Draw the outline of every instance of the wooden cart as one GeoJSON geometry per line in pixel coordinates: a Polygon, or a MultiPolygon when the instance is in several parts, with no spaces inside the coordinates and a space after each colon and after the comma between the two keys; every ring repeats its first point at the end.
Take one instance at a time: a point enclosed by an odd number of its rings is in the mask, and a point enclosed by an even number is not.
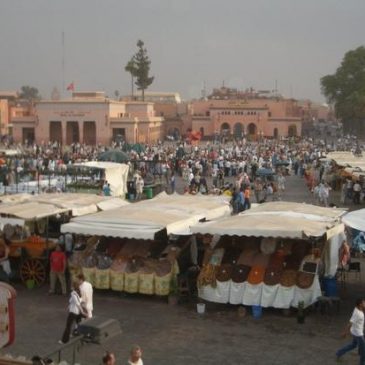
{"type": "Polygon", "coordinates": [[[22,282],[26,284],[30,283],[40,287],[47,280],[49,251],[54,249],[56,244],[52,241],[47,241],[46,239],[39,236],[31,236],[24,240],[13,240],[11,243],[9,257],[13,262],[17,262],[17,266],[19,271],[19,275],[22,282]]]}

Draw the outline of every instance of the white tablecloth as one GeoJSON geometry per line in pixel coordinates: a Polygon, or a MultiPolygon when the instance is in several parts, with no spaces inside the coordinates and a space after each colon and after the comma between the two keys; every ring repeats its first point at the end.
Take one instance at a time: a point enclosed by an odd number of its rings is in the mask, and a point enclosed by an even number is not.
{"type": "Polygon", "coordinates": [[[296,286],[286,287],[279,285],[269,286],[262,283],[255,285],[250,284],[247,282],[237,284],[231,281],[223,282],[217,282],[217,287],[206,286],[199,288],[199,297],[210,302],[250,305],[259,305],[263,307],[288,308],[293,307],[297,307],[299,302],[303,300],[305,308],[306,307],[316,302],[318,297],[322,295],[318,276],[316,276],[311,287],[307,289],[302,289],[296,286]]]}

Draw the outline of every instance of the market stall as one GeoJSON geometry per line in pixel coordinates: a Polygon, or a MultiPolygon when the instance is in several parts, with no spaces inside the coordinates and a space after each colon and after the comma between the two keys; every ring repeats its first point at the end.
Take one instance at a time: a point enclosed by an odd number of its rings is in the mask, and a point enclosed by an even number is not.
{"type": "MultiPolygon", "coordinates": [[[[129,168],[129,165],[121,163],[98,161],[88,161],[90,162],[78,163],[73,165],[74,168],[82,170],[98,170],[102,172],[103,180],[108,182],[110,185],[111,195],[115,197],[120,197],[125,198],[127,191],[127,184],[129,168]]],[[[95,185],[96,182],[92,180],[88,180],[89,187],[93,186],[97,189],[101,190],[98,184],[95,185]]]]}
{"type": "Polygon", "coordinates": [[[60,232],[78,234],[80,250],[76,249],[70,260],[70,265],[73,274],[82,271],[87,278],[96,288],[147,294],[168,295],[170,291],[170,284],[179,272],[176,261],[180,248],[186,244],[186,240],[181,239],[181,247],[170,243],[168,237],[172,235],[179,237],[191,234],[189,227],[203,220],[210,220],[229,215],[231,211],[228,200],[221,197],[169,195],[162,193],[153,199],[140,202],[116,209],[89,215],[72,219],[70,223],[62,225],[60,232]]]}
{"type": "Polygon", "coordinates": [[[9,256],[12,262],[12,266],[19,268],[20,276],[23,282],[32,281],[37,285],[43,284],[46,278],[49,251],[55,247],[55,243],[60,233],[59,228],[61,223],[67,222],[70,217],[83,215],[102,210],[114,209],[129,203],[119,198],[108,197],[86,194],[71,194],[55,193],[53,194],[43,194],[35,196],[28,194],[23,194],[16,199],[17,195],[13,196],[3,197],[3,201],[0,205],[0,226],[1,232],[6,239],[11,243],[9,247],[10,251],[9,256]],[[51,225],[57,227],[54,233],[50,227],[51,225]],[[53,241],[50,237],[54,237],[53,241]]]}
{"type": "Polygon", "coordinates": [[[315,302],[321,294],[319,275],[332,277],[336,274],[338,259],[338,251],[344,237],[343,226],[338,219],[345,212],[339,209],[325,208],[304,204],[281,202],[273,202],[260,205],[239,215],[213,222],[199,224],[191,227],[192,232],[203,235],[207,242],[203,268],[198,279],[199,295],[202,299],[214,302],[281,308],[297,307],[300,302],[307,306],[315,302]]]}

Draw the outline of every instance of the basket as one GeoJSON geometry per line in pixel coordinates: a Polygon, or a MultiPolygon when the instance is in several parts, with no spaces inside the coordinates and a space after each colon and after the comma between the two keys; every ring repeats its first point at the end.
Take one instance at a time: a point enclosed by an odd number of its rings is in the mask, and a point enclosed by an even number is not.
{"type": "Polygon", "coordinates": [[[154,282],[155,274],[153,273],[151,274],[139,274],[138,283],[138,292],[142,294],[154,295],[154,282]]]}
{"type": "Polygon", "coordinates": [[[172,273],[170,273],[164,276],[155,276],[155,294],[158,295],[165,296],[169,294],[170,290],[170,284],[172,276],[172,273]]]}
{"type": "Polygon", "coordinates": [[[125,273],[124,276],[124,291],[128,293],[137,293],[138,291],[138,283],[139,273],[137,272],[135,273],[125,273]]]}
{"type": "Polygon", "coordinates": [[[87,268],[83,267],[82,270],[82,272],[84,276],[86,281],[88,281],[93,287],[95,283],[95,268],[87,268]]]}
{"type": "Polygon", "coordinates": [[[110,288],[115,291],[123,291],[124,289],[124,272],[119,272],[112,270],[110,270],[110,288]]]}
{"type": "Polygon", "coordinates": [[[110,287],[110,269],[103,269],[105,270],[99,269],[95,269],[95,279],[94,284],[95,288],[100,289],[109,289],[110,287]]]}
{"type": "Polygon", "coordinates": [[[25,283],[28,290],[29,288],[30,290],[34,288],[35,286],[35,280],[31,279],[27,279],[25,283]]]}

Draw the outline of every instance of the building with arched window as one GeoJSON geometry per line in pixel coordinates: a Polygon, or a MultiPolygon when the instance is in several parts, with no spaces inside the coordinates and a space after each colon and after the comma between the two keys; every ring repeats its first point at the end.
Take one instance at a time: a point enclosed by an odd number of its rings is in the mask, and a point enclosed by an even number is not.
{"type": "Polygon", "coordinates": [[[216,99],[193,101],[190,106],[189,112],[184,121],[184,128],[198,131],[204,127],[205,136],[212,136],[215,134],[222,134],[226,136],[231,136],[235,138],[250,137],[253,139],[260,137],[278,138],[292,136],[301,136],[302,122],[301,111],[295,100],[291,99],[277,98],[253,98],[248,100],[240,99],[216,100],[216,99]]]}

